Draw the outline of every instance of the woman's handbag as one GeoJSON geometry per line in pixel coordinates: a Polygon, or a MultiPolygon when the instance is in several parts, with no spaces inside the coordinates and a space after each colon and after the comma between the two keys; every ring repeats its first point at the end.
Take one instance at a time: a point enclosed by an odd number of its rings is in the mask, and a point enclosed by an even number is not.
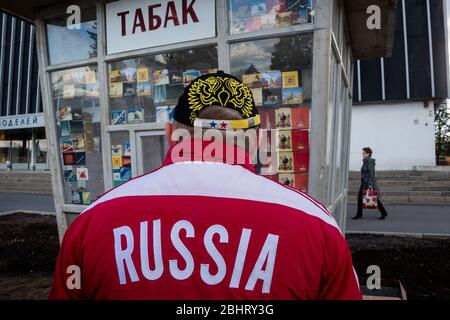
{"type": "Polygon", "coordinates": [[[370,189],[363,190],[363,208],[366,209],[378,209],[378,192],[373,190],[372,188],[368,188],[370,189]]]}

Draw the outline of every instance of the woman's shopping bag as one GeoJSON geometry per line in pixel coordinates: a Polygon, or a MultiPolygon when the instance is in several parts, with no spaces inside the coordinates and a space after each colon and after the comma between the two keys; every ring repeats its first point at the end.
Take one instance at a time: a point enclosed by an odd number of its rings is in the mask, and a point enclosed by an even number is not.
{"type": "Polygon", "coordinates": [[[378,209],[378,192],[373,190],[374,189],[368,188],[370,189],[363,190],[363,208],[366,209],[378,209]]]}

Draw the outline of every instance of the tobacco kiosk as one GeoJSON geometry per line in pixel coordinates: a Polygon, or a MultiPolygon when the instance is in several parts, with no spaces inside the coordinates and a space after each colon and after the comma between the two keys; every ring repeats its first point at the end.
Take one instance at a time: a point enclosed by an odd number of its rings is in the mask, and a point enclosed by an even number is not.
{"type": "Polygon", "coordinates": [[[391,1],[371,1],[381,7],[380,18],[388,26],[376,31],[366,28],[367,12],[363,2],[330,0],[180,0],[62,1],[0,1],[2,8],[35,22],[40,74],[48,140],[52,178],[60,239],[70,222],[100,195],[109,189],[159,166],[167,149],[164,134],[164,122],[169,119],[179,96],[190,81],[199,75],[220,70],[233,74],[249,85],[260,111],[263,128],[276,130],[277,162],[260,168],[260,173],[306,192],[327,206],[341,227],[345,231],[353,73],[353,59],[359,57],[383,56],[388,52],[392,30],[391,25],[394,8],[391,1]]]}

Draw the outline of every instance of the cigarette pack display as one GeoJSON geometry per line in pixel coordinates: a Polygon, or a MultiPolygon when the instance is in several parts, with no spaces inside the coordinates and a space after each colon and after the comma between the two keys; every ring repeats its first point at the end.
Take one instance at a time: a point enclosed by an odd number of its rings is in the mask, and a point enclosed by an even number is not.
{"type": "Polygon", "coordinates": [[[122,76],[123,82],[128,83],[136,82],[137,78],[136,73],[136,68],[131,68],[131,67],[129,68],[124,68],[122,71],[122,76]]]}
{"type": "Polygon", "coordinates": [[[112,145],[111,148],[111,152],[112,156],[123,156],[124,152],[124,148],[123,145],[119,144],[117,145],[112,145]]]}
{"type": "Polygon", "coordinates": [[[111,124],[114,125],[125,124],[126,122],[127,117],[126,116],[126,110],[117,110],[111,112],[111,124]]]}
{"type": "Polygon", "coordinates": [[[72,204],[81,204],[81,196],[80,192],[76,191],[71,191],[72,197],[72,204]]]}
{"type": "Polygon", "coordinates": [[[307,192],[308,188],[308,174],[295,174],[289,173],[287,174],[279,174],[278,177],[278,181],[283,184],[294,188],[302,192],[307,192]]]}
{"type": "Polygon", "coordinates": [[[301,104],[303,101],[302,92],[303,92],[302,88],[283,88],[282,91],[282,96],[283,104],[301,104]]]}
{"type": "Polygon", "coordinates": [[[120,169],[120,180],[127,180],[131,179],[131,168],[127,167],[123,167],[121,168],[120,169]]]}
{"type": "Polygon", "coordinates": [[[262,83],[263,88],[267,89],[280,88],[282,87],[282,78],[281,71],[277,70],[275,71],[269,71],[261,73],[262,83]]]}
{"type": "Polygon", "coordinates": [[[137,82],[149,82],[149,77],[148,68],[144,67],[137,69],[137,82]]]}
{"type": "Polygon", "coordinates": [[[309,153],[307,152],[293,152],[294,156],[294,169],[295,173],[305,173],[309,172],[309,153]]]}
{"type": "Polygon", "coordinates": [[[307,130],[302,130],[294,129],[296,130],[291,130],[292,144],[292,150],[295,151],[309,152],[309,131],[307,130]]]}
{"type": "Polygon", "coordinates": [[[64,165],[74,165],[75,163],[75,157],[73,153],[65,153],[67,154],[63,154],[63,161],[64,165]]]}
{"type": "Polygon", "coordinates": [[[110,82],[122,82],[123,80],[122,74],[122,70],[112,70],[110,74],[110,82]]]}
{"type": "Polygon", "coordinates": [[[125,143],[124,146],[124,154],[122,155],[127,156],[131,156],[131,144],[129,143],[125,143]]]}
{"type": "Polygon", "coordinates": [[[84,191],[85,192],[81,192],[82,204],[86,204],[87,205],[91,204],[91,197],[90,192],[84,191]]]}
{"type": "Polygon", "coordinates": [[[123,82],[111,82],[110,85],[110,96],[111,98],[115,98],[122,97],[123,95],[123,82]]]}
{"type": "Polygon", "coordinates": [[[83,135],[74,135],[76,136],[72,136],[73,148],[74,151],[85,151],[85,140],[83,135]]]}
{"type": "Polygon", "coordinates": [[[77,180],[78,181],[88,181],[89,179],[88,170],[89,169],[84,167],[82,168],[78,167],[80,168],[76,168],[77,180]]]}
{"type": "Polygon", "coordinates": [[[281,104],[282,100],[282,94],[281,89],[264,89],[263,92],[263,106],[266,107],[277,107],[281,104]]]}
{"type": "Polygon", "coordinates": [[[292,151],[292,145],[293,144],[292,137],[292,131],[290,130],[276,130],[276,149],[280,151],[292,151]]]}
{"type": "Polygon", "coordinates": [[[299,83],[299,72],[297,71],[288,71],[286,72],[282,72],[282,78],[283,85],[282,83],[283,88],[296,88],[300,86],[299,83]]]}
{"type": "Polygon", "coordinates": [[[61,143],[61,149],[63,153],[72,152],[74,151],[74,148],[72,139],[63,139],[61,143]]]}
{"type": "Polygon", "coordinates": [[[292,127],[291,116],[291,108],[280,108],[275,110],[275,118],[276,128],[289,129],[292,127]]]}
{"type": "Polygon", "coordinates": [[[67,169],[69,170],[64,170],[64,178],[66,183],[70,185],[71,185],[77,181],[76,178],[76,172],[72,169],[67,169]]]}
{"type": "Polygon", "coordinates": [[[131,96],[136,96],[137,89],[137,85],[136,82],[124,82],[123,85],[123,95],[124,97],[131,96]]]}
{"type": "Polygon", "coordinates": [[[279,152],[278,155],[278,172],[281,173],[293,173],[294,171],[294,156],[292,152],[279,152]]]}
{"type": "Polygon", "coordinates": [[[112,156],[112,168],[115,169],[120,169],[122,166],[122,157],[120,156],[112,156]]]}
{"type": "Polygon", "coordinates": [[[129,156],[123,156],[121,162],[122,160],[122,167],[131,167],[131,157],[129,156]]]}
{"type": "Polygon", "coordinates": [[[295,129],[308,129],[309,127],[309,108],[307,107],[302,107],[300,108],[291,108],[291,116],[292,128],[295,129]]]}
{"type": "Polygon", "coordinates": [[[137,95],[140,96],[150,96],[152,93],[151,87],[151,83],[149,82],[138,82],[137,85],[137,95]]]}
{"type": "Polygon", "coordinates": [[[303,152],[279,152],[278,157],[278,173],[307,173],[309,170],[309,153],[303,152]]]}
{"type": "Polygon", "coordinates": [[[121,179],[120,168],[118,169],[113,169],[113,180],[116,181],[120,181],[121,179]]]}
{"type": "Polygon", "coordinates": [[[86,165],[86,156],[85,152],[77,152],[73,153],[75,160],[74,166],[75,165],[82,165],[82,166],[86,165]]]}
{"type": "Polygon", "coordinates": [[[127,119],[128,123],[143,123],[144,121],[144,109],[140,108],[129,108],[127,114],[127,119]]]}

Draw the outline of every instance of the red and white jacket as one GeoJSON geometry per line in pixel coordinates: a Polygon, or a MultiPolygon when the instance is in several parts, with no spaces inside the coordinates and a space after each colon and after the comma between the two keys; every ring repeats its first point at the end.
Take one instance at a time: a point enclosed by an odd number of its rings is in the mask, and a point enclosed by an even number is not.
{"type": "Polygon", "coordinates": [[[183,144],[178,144],[170,149],[162,167],[149,173],[133,179],[105,193],[75,219],[66,232],[59,252],[50,299],[362,299],[347,244],[333,218],[323,206],[308,195],[256,174],[251,165],[226,164],[219,158],[205,160],[202,156],[185,161],[171,154],[183,144]]]}

